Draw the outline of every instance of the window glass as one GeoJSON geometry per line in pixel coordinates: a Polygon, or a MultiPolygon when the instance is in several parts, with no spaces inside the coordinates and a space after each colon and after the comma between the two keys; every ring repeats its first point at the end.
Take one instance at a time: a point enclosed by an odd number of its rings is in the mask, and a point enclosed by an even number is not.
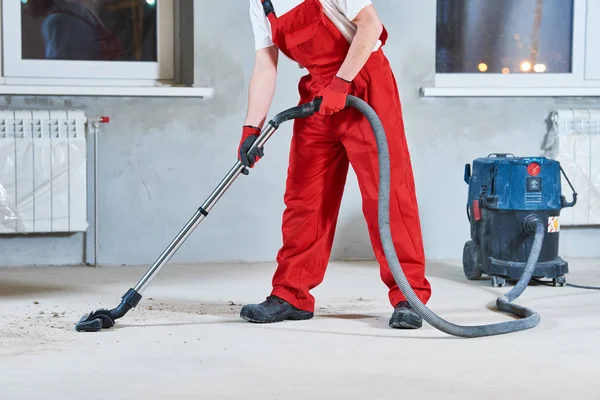
{"type": "Polygon", "coordinates": [[[22,58],[26,60],[54,59],[59,60],[100,61],[157,61],[157,12],[155,0],[21,0],[21,16],[22,58]]]}
{"type": "Polygon", "coordinates": [[[436,73],[443,73],[570,73],[572,68],[572,38],[574,7],[574,0],[437,0],[436,73]]]}

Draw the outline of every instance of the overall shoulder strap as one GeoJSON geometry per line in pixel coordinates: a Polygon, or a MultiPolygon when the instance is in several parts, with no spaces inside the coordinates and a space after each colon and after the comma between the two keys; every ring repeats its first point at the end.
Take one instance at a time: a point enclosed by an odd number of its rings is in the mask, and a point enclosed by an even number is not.
{"type": "Polygon", "coordinates": [[[273,6],[271,0],[261,0],[263,9],[265,14],[269,19],[277,17],[276,16],[275,11],[273,6]]]}

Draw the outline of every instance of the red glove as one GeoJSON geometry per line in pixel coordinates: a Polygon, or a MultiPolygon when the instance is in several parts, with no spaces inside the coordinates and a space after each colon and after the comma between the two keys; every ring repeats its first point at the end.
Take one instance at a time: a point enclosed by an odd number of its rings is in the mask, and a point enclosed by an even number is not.
{"type": "Polygon", "coordinates": [[[248,125],[245,126],[243,126],[242,133],[242,137],[238,149],[238,158],[244,166],[252,168],[259,159],[264,156],[263,148],[255,148],[252,152],[248,153],[259,136],[261,132],[259,128],[248,125]]]}
{"type": "Polygon", "coordinates": [[[318,94],[323,98],[319,111],[320,115],[330,115],[341,110],[346,107],[347,96],[350,89],[351,84],[352,83],[335,76],[329,86],[318,94]]]}

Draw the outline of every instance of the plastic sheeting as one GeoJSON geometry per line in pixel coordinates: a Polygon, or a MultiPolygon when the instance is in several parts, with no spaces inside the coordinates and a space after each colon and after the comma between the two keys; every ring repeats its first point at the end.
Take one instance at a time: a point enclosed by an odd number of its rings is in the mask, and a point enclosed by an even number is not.
{"type": "Polygon", "coordinates": [[[85,131],[85,116],[79,112],[53,111],[37,112],[0,112],[0,234],[21,233],[81,232],[87,230],[86,183],[87,176],[86,159],[87,153],[85,131]]]}
{"type": "MultiPolygon", "coordinates": [[[[544,147],[548,152],[548,156],[560,162],[565,172],[578,194],[578,201],[575,207],[564,209],[561,213],[561,225],[568,226],[581,226],[600,225],[600,110],[591,109],[587,110],[566,109],[552,112],[550,116],[551,128],[544,147]]],[[[571,201],[570,187],[563,177],[562,190],[568,201],[571,201]]]]}

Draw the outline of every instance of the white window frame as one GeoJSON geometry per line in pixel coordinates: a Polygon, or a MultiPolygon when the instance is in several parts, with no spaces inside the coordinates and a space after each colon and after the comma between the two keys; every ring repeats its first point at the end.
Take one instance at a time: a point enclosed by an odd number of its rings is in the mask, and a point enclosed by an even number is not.
{"type": "Polygon", "coordinates": [[[529,96],[537,97],[542,96],[560,97],[581,96],[600,96],[600,26],[593,22],[600,20],[600,0],[574,0],[574,14],[572,44],[572,72],[563,74],[543,73],[518,74],[460,73],[436,73],[433,87],[424,87],[421,91],[424,96],[476,97],[529,96]]]}
{"type": "Polygon", "coordinates": [[[21,55],[21,2],[17,0],[0,0],[0,44],[2,49],[0,53],[0,95],[10,94],[17,95],[61,95],[179,97],[211,97],[214,93],[214,89],[205,87],[183,86],[177,82],[176,64],[180,55],[176,41],[177,17],[176,2],[190,0],[157,0],[157,62],[144,62],[41,60],[22,60],[21,55]]]}

